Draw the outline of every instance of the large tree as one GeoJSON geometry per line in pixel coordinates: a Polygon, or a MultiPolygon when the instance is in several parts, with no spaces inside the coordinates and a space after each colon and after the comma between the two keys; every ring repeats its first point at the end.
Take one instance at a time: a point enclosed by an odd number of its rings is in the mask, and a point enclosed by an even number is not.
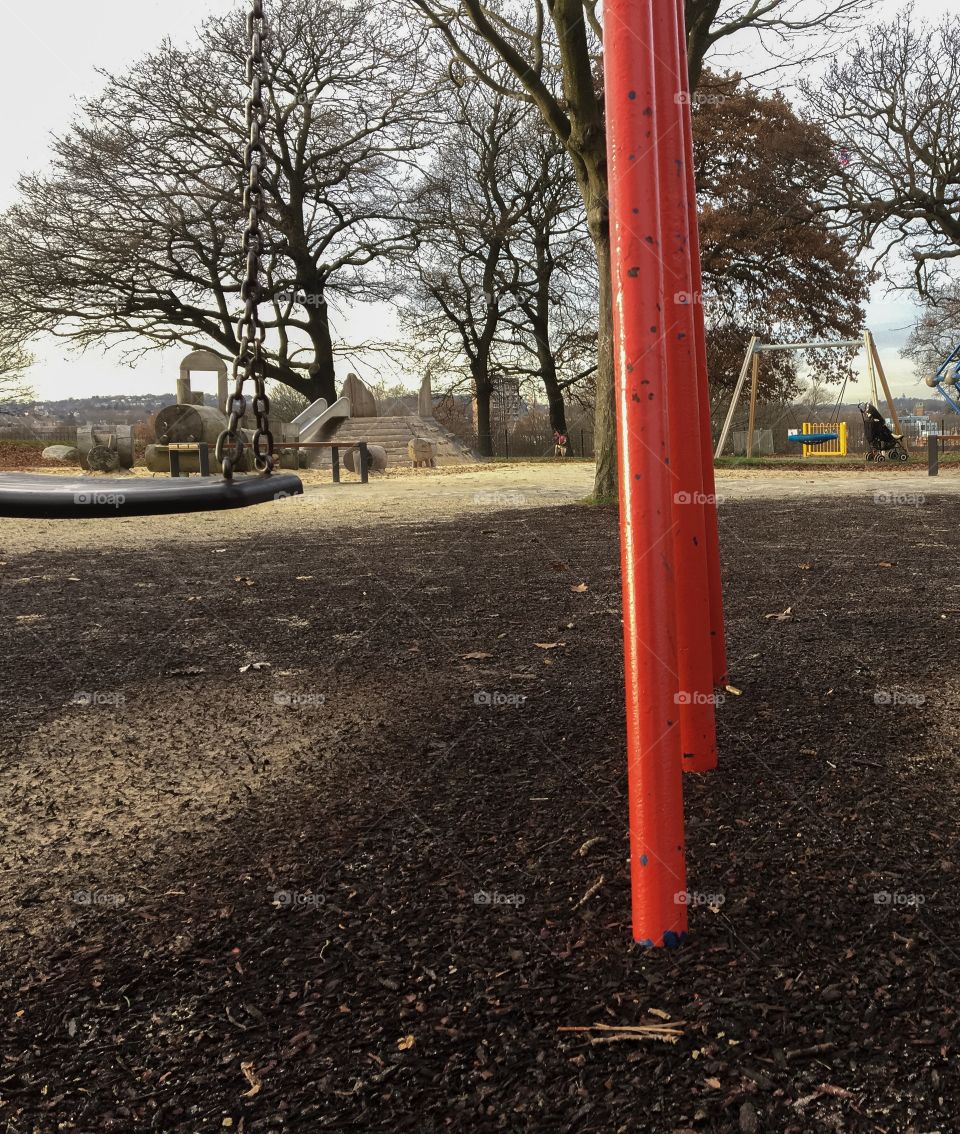
{"type": "MultiPolygon", "coordinates": [[[[173,344],[212,348],[228,359],[236,350],[235,324],[243,259],[240,249],[244,149],[247,137],[243,111],[247,39],[242,12],[206,21],[195,46],[182,50],[168,43],[121,75],[105,75],[103,92],[85,103],[70,132],[54,140],[50,170],[21,179],[19,200],[0,221],[0,248],[6,275],[0,310],[13,325],[66,338],[76,345],[120,344],[129,355],[173,344]]],[[[267,375],[311,397],[335,397],[334,358],[328,304],[385,294],[383,277],[371,270],[384,258],[411,247],[409,234],[397,225],[397,203],[426,130],[417,90],[423,53],[403,38],[384,8],[343,0],[290,0],[274,7],[267,50],[272,90],[265,154],[267,375]]]]}
{"type": "MultiPolygon", "coordinates": [[[[749,335],[757,334],[769,342],[853,338],[861,331],[871,275],[857,260],[856,241],[835,231],[820,207],[837,165],[832,139],[818,125],[802,120],[781,95],[765,95],[736,79],[724,79],[705,72],[693,124],[703,266],[709,369],[714,402],[724,397],[736,379],[749,335]]],[[[823,351],[803,356],[787,352],[765,356],[762,397],[789,400],[797,390],[803,362],[813,363],[820,377],[837,380],[848,373],[851,354],[823,351]]]]}
{"type": "MultiPolygon", "coordinates": [[[[568,152],[582,197],[597,261],[599,292],[595,418],[596,471],[595,494],[602,499],[616,494],[615,417],[614,410],[611,271],[605,126],[601,52],[602,31],[598,0],[535,0],[528,4],[510,3],[486,4],[481,0],[402,0],[436,29],[454,58],[477,80],[534,106],[568,152]],[[486,64],[491,47],[498,64],[493,71],[486,64]]],[[[708,53],[742,33],[754,30],[762,36],[823,36],[863,7],[863,0],[687,0],[689,70],[694,88],[708,53]]]]}
{"type": "Polygon", "coordinates": [[[933,295],[960,260],[960,55],[956,49],[960,33],[960,15],[947,15],[936,26],[918,19],[909,9],[892,22],[872,26],[835,60],[821,79],[803,87],[816,117],[835,139],[836,157],[830,202],[834,215],[852,225],[863,248],[873,248],[876,264],[882,264],[890,282],[915,288],[922,295],[933,295]]]}

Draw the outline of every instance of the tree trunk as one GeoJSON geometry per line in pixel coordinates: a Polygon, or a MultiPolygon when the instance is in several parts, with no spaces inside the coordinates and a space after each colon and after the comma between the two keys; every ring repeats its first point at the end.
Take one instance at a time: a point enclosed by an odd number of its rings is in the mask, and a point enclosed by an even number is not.
{"type": "Polygon", "coordinates": [[[562,393],[557,382],[555,366],[552,357],[546,365],[541,362],[541,375],[546,391],[551,429],[566,436],[567,431],[565,415],[565,404],[562,393]]]}
{"type": "Polygon", "coordinates": [[[309,332],[314,351],[315,360],[309,371],[311,383],[315,385],[317,392],[312,396],[325,398],[331,406],[337,398],[335,368],[332,343],[328,317],[328,308],[325,298],[308,308],[308,316],[309,332]]]}
{"type": "Polygon", "coordinates": [[[485,375],[478,375],[475,372],[474,377],[476,412],[476,424],[478,440],[477,444],[478,450],[481,456],[489,457],[493,455],[490,411],[491,407],[492,385],[485,375]]]}
{"type": "Polygon", "coordinates": [[[536,257],[537,285],[534,301],[524,308],[530,320],[536,344],[539,374],[547,396],[550,426],[555,431],[563,435],[567,434],[564,397],[558,381],[556,363],[550,339],[550,289],[553,273],[552,261],[549,254],[549,238],[545,236],[535,241],[536,257]]]}
{"type": "Polygon", "coordinates": [[[603,223],[595,230],[591,225],[591,234],[596,252],[599,275],[599,315],[595,396],[594,440],[596,457],[594,496],[597,501],[613,501],[618,496],[618,481],[616,439],[611,262],[611,253],[608,221],[605,208],[603,223]]]}
{"type": "MultiPolygon", "coordinates": [[[[550,346],[547,322],[538,310],[534,320],[534,329],[536,338],[540,376],[546,392],[551,430],[565,436],[567,432],[564,397],[558,381],[555,359],[550,346]]],[[[572,447],[568,439],[566,449],[569,456],[572,452],[572,447]]]]}

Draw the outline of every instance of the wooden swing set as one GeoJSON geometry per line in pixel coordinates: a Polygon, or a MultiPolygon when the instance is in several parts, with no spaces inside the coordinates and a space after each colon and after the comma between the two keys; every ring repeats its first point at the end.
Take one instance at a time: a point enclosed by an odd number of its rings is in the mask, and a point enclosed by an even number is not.
{"type": "MultiPolygon", "coordinates": [[[[747,457],[755,455],[756,419],[761,354],[768,352],[859,348],[865,352],[872,405],[879,407],[878,379],[879,379],[896,434],[902,433],[899,419],[872,332],[868,328],[861,339],[803,342],[782,344],[762,342],[757,335],[751,337],[714,453],[714,459],[720,459],[727,443],[738,405],[749,373],[751,381],[746,450],[747,457]]],[[[846,431],[838,427],[844,424],[835,420],[827,423],[806,423],[790,440],[803,443],[803,456],[846,454],[845,445],[823,447],[841,440],[846,431]]],[[[839,412],[839,398],[833,417],[839,412]]]]}

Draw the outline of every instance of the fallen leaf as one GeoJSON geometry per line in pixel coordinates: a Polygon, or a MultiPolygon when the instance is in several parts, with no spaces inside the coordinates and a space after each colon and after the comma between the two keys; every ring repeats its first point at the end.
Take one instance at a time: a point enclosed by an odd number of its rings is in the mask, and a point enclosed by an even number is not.
{"type": "Polygon", "coordinates": [[[486,652],[481,652],[473,652],[462,655],[463,660],[479,660],[491,658],[493,655],[486,652]]]}
{"type": "Polygon", "coordinates": [[[714,1090],[720,1090],[722,1087],[720,1080],[714,1077],[704,1079],[705,1085],[714,1090]]]}
{"type": "Polygon", "coordinates": [[[669,1013],[657,1008],[648,1008],[647,1010],[648,1014],[652,1015],[664,1020],[668,1020],[671,1018],[669,1013]]]}
{"type": "Polygon", "coordinates": [[[793,621],[795,617],[792,611],[792,607],[788,607],[780,613],[769,613],[764,616],[767,620],[771,619],[784,622],[789,621],[793,621]]]}
{"type": "Polygon", "coordinates": [[[560,641],[549,643],[534,642],[535,647],[544,650],[553,650],[565,646],[565,642],[560,641]]]}
{"type": "Polygon", "coordinates": [[[410,1049],[414,1046],[415,1038],[413,1035],[408,1035],[401,1038],[397,1043],[398,1050],[405,1051],[410,1049]]]}
{"type": "Polygon", "coordinates": [[[206,668],[197,666],[191,666],[183,668],[166,671],[168,676],[187,676],[198,675],[206,673],[206,668]]]}
{"type": "Polygon", "coordinates": [[[742,696],[742,690],[737,687],[728,684],[724,687],[727,692],[734,696],[742,696]]]}
{"type": "Polygon", "coordinates": [[[240,1066],[241,1071],[250,1085],[250,1089],[242,1095],[246,1098],[252,1098],[259,1094],[262,1089],[262,1082],[255,1071],[255,1065],[251,1062],[243,1062],[240,1066]]]}
{"type": "Polygon", "coordinates": [[[808,563],[801,563],[797,565],[799,570],[812,570],[812,564],[808,563]]]}
{"type": "Polygon", "coordinates": [[[584,583],[580,583],[571,587],[571,591],[575,593],[584,593],[588,591],[588,584],[584,583]]]}
{"type": "Polygon", "coordinates": [[[296,581],[308,581],[314,579],[315,576],[311,575],[302,575],[296,577],[296,581]]]}
{"type": "Polygon", "coordinates": [[[236,582],[242,585],[250,587],[255,585],[255,580],[249,577],[243,576],[238,576],[234,578],[236,582]]]}
{"type": "Polygon", "coordinates": [[[591,885],[573,908],[574,910],[578,909],[582,906],[602,888],[605,883],[605,876],[601,875],[598,880],[591,885]]]}
{"type": "Polygon", "coordinates": [[[240,673],[244,674],[251,670],[258,671],[262,669],[271,667],[272,663],[264,661],[256,661],[240,667],[240,673]]]}
{"type": "Polygon", "coordinates": [[[818,1092],[840,1098],[849,1099],[857,1097],[848,1090],[832,1084],[822,1084],[817,1087],[818,1092]]]}
{"type": "Polygon", "coordinates": [[[896,562],[884,561],[880,561],[878,564],[879,567],[884,568],[891,568],[896,566],[896,562]]]}

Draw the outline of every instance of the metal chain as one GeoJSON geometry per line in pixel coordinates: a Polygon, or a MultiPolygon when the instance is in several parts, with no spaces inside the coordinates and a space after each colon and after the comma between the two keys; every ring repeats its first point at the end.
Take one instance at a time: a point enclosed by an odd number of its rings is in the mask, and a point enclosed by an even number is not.
{"type": "Polygon", "coordinates": [[[222,466],[224,478],[230,481],[244,451],[244,442],[240,427],[247,405],[243,386],[249,378],[254,384],[253,405],[257,426],[253,441],[256,468],[269,475],[273,467],[274,442],[269,423],[269,402],[265,387],[265,329],[259,315],[261,260],[263,249],[262,225],[265,209],[262,180],[264,151],[263,138],[268,119],[269,82],[264,61],[264,47],[267,35],[263,0],[252,0],[247,22],[249,49],[246,64],[246,77],[250,86],[245,108],[248,139],[244,151],[246,181],[243,194],[243,208],[246,217],[242,247],[246,255],[245,271],[239,295],[245,306],[236,326],[238,349],[233,365],[234,389],[228,403],[228,426],[217,439],[216,455],[222,466]]]}

